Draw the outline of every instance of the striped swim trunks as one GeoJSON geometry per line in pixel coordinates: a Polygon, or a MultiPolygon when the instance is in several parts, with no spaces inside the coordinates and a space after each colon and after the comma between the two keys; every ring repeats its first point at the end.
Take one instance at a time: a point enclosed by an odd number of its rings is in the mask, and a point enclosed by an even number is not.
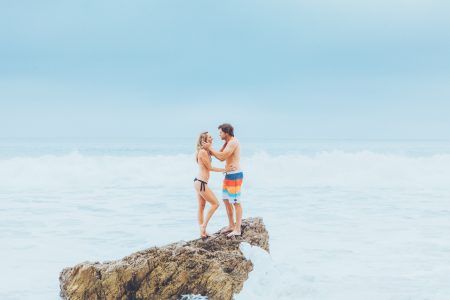
{"type": "Polygon", "coordinates": [[[236,204],[240,204],[241,187],[243,179],[243,172],[241,171],[235,171],[233,172],[227,172],[223,183],[223,200],[228,200],[232,202],[230,203],[236,204]]]}

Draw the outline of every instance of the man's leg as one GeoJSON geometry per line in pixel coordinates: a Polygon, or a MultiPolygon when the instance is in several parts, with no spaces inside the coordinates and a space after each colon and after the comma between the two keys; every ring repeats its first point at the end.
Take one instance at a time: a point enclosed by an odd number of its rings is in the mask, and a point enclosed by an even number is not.
{"type": "Polygon", "coordinates": [[[240,199],[241,193],[241,187],[243,176],[242,172],[236,174],[236,178],[234,180],[232,184],[231,194],[233,195],[234,201],[234,209],[236,212],[236,223],[234,228],[232,232],[227,235],[229,237],[240,235],[241,235],[242,212],[242,208],[240,199]]]}
{"type": "Polygon", "coordinates": [[[228,220],[228,226],[221,232],[224,233],[231,232],[233,231],[235,226],[234,217],[234,210],[232,204],[230,204],[229,200],[232,196],[230,194],[230,188],[233,186],[230,186],[230,182],[232,178],[227,174],[223,182],[223,186],[222,191],[223,189],[223,194],[222,198],[224,202],[226,208],[228,220]]]}
{"type": "Polygon", "coordinates": [[[228,232],[233,231],[235,227],[234,216],[234,210],[232,205],[230,204],[228,199],[225,199],[223,200],[226,208],[228,220],[229,222],[228,226],[224,231],[224,232],[228,232]]]}
{"type": "Polygon", "coordinates": [[[241,231],[242,213],[242,208],[240,203],[235,203],[234,206],[234,208],[236,212],[236,220],[237,220],[234,228],[233,231],[228,234],[227,237],[239,236],[241,235],[241,231]]]}
{"type": "Polygon", "coordinates": [[[236,222],[234,230],[234,232],[240,235],[241,233],[242,214],[242,207],[240,203],[235,203],[234,206],[236,213],[236,222]]]}

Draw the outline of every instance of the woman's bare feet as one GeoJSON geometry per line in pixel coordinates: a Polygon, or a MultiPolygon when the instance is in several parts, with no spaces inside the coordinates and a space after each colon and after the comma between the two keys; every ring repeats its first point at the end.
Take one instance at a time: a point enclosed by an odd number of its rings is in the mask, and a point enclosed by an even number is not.
{"type": "Polygon", "coordinates": [[[200,228],[200,234],[201,238],[205,238],[210,236],[206,231],[206,225],[203,225],[203,224],[199,226],[200,228]]]}

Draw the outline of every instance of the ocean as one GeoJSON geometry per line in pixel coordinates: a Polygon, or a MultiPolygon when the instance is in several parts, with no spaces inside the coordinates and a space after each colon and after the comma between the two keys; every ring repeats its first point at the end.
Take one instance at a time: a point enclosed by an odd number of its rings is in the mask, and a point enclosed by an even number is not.
{"type": "MultiPolygon", "coordinates": [[[[450,140],[373,140],[251,139],[241,138],[243,172],[242,203],[245,217],[262,217],[270,234],[270,254],[244,244],[241,249],[254,262],[255,266],[237,299],[450,299],[450,140]]],[[[174,139],[0,139],[0,300],[59,299],[59,272],[64,268],[81,262],[114,260],[148,247],[197,238],[196,210],[197,202],[192,180],[198,174],[194,156],[195,137],[174,139]]],[[[223,204],[209,223],[209,232],[215,232],[227,223],[223,204]]],[[[213,172],[209,184],[220,200],[222,174],[213,172]]],[[[214,166],[224,166],[221,162],[213,160],[214,166]]],[[[221,145],[216,137],[215,149],[221,145]]]]}

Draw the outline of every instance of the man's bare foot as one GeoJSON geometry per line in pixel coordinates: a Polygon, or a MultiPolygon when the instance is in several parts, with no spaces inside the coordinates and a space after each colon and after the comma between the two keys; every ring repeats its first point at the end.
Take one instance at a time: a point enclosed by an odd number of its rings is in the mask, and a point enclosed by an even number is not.
{"type": "Polygon", "coordinates": [[[227,226],[227,227],[221,230],[220,233],[223,233],[221,234],[232,232],[234,230],[234,226],[227,226]]]}
{"type": "Polygon", "coordinates": [[[241,234],[241,232],[235,231],[234,230],[228,234],[227,237],[240,236],[241,234]]]}

